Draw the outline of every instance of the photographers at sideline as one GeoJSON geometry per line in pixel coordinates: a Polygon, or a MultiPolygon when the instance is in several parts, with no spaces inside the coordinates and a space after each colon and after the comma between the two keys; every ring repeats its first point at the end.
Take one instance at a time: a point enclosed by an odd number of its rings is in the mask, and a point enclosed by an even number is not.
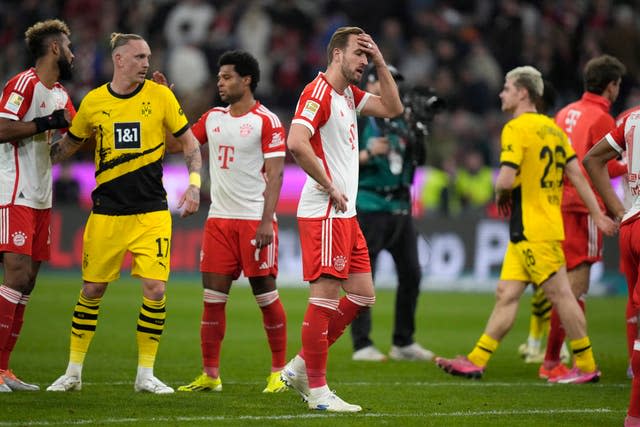
{"type": "MultiPolygon", "coordinates": [[[[392,344],[389,357],[395,360],[417,360],[428,361],[433,358],[433,353],[414,341],[415,313],[420,289],[421,271],[418,259],[417,242],[417,233],[411,214],[411,195],[410,190],[416,166],[424,162],[424,145],[423,134],[413,132],[406,117],[402,115],[393,119],[366,118],[359,138],[360,162],[359,189],[356,204],[359,223],[367,243],[372,270],[375,275],[377,256],[384,248],[393,256],[398,278],[392,344]]],[[[351,333],[354,347],[353,360],[364,361],[384,361],[387,357],[373,344],[370,335],[372,325],[370,309],[361,312],[351,325],[351,333]]],[[[375,68],[370,68],[365,76],[366,91],[377,94],[381,91],[375,68]]],[[[403,79],[395,67],[387,65],[396,82],[403,79]]]]}

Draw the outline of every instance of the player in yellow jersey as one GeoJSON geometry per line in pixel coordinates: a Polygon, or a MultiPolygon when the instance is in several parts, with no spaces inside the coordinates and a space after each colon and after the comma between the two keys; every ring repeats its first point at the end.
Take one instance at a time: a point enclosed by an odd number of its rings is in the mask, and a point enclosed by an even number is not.
{"type": "Polygon", "coordinates": [[[469,354],[452,359],[436,358],[436,364],[449,374],[480,379],[490,358],[512,326],[516,316],[520,298],[528,283],[541,288],[558,311],[570,339],[570,347],[575,358],[575,367],[565,375],[554,378],[555,383],[575,383],[596,382],[600,377],[586,330],[586,320],[570,289],[561,242],[565,238],[560,207],[564,174],[573,183],[599,228],[608,235],[615,233],[617,224],[601,211],[594,194],[580,169],[574,152],[566,136],[552,119],[536,111],[537,100],[544,94],[541,73],[531,66],[517,67],[506,74],[504,87],[500,95],[503,111],[512,114],[513,118],[502,128],[500,170],[496,182],[496,201],[501,213],[510,216],[510,242],[507,248],[496,293],[496,302],[483,334],[469,354]]]}
{"type": "Polygon", "coordinates": [[[170,132],[181,144],[190,176],[190,184],[180,201],[184,217],[196,212],[199,206],[201,156],[199,148],[180,105],[169,88],[146,79],[151,51],[145,40],[139,35],[112,33],[111,43],[114,72],[112,81],[89,92],[83,100],[66,137],[51,147],[51,158],[55,163],[69,156],[91,137],[95,139],[96,187],[92,194],[93,207],[84,232],[82,273],[84,283],[74,310],[72,321],[69,362],[66,372],[48,387],[48,391],[80,390],[84,359],[96,329],[100,302],[108,284],[118,278],[124,255],[128,250],[133,256],[132,275],[142,279],[143,301],[137,323],[138,366],[134,389],[159,394],[172,393],[173,389],[154,377],[153,368],[165,319],[165,289],[170,269],[171,219],[162,182],[162,162],[165,150],[165,132],[170,132]]]}

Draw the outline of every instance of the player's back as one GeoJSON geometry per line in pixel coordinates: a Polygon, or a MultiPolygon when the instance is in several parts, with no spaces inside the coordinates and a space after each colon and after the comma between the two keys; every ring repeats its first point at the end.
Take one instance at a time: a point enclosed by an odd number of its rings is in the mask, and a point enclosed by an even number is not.
{"type": "Polygon", "coordinates": [[[564,234],[560,206],[562,198],[564,168],[567,161],[576,156],[566,136],[553,120],[543,114],[525,113],[507,123],[503,131],[503,150],[500,162],[518,167],[518,173],[513,191],[513,203],[510,230],[512,241],[527,240],[531,241],[550,240],[564,240],[564,234]]]}

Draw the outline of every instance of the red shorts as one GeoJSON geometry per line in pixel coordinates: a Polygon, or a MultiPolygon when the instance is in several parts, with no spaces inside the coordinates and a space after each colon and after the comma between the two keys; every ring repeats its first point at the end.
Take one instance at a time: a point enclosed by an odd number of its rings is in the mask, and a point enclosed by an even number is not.
{"type": "Polygon", "coordinates": [[[298,218],[298,222],[301,244],[303,267],[303,277],[305,281],[313,281],[326,274],[341,279],[347,279],[350,274],[371,272],[370,260],[367,246],[356,216],[351,218],[338,218],[314,219],[298,218]]]}
{"type": "Polygon", "coordinates": [[[571,270],[583,263],[594,264],[602,259],[603,242],[603,238],[602,234],[589,214],[580,212],[563,212],[564,231],[565,237],[563,244],[563,249],[565,256],[567,269],[571,270]]]}
{"type": "Polygon", "coordinates": [[[235,281],[242,271],[246,277],[272,276],[277,277],[278,268],[277,264],[278,248],[278,227],[277,222],[273,221],[274,239],[271,244],[258,250],[255,245],[255,237],[260,221],[256,220],[216,218],[207,218],[203,234],[200,271],[232,276],[235,281]]]}
{"type": "Polygon", "coordinates": [[[628,288],[629,298],[636,309],[640,311],[640,287],[638,282],[640,278],[639,270],[640,268],[640,220],[636,220],[630,223],[621,225],[619,232],[619,248],[621,269],[626,278],[628,288]]]}
{"type": "Polygon", "coordinates": [[[34,209],[29,207],[17,205],[11,205],[0,208],[0,253],[8,252],[27,255],[31,257],[33,261],[45,261],[50,259],[50,223],[51,209],[34,209]]]}

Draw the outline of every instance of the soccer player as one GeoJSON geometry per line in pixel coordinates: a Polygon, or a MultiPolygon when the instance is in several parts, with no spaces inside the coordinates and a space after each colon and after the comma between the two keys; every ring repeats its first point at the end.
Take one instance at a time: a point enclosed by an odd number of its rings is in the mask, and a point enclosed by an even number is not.
{"type": "MultiPolygon", "coordinates": [[[[638,283],[639,279],[640,255],[639,239],[640,233],[640,221],[636,221],[640,216],[640,189],[638,185],[638,177],[640,173],[640,157],[638,156],[639,136],[636,130],[640,123],[640,106],[634,111],[628,112],[617,126],[596,144],[586,155],[583,161],[585,168],[608,210],[621,222],[620,227],[619,246],[621,261],[621,268],[626,278],[629,291],[629,298],[636,313],[636,318],[640,317],[640,287],[638,283]],[[631,206],[627,211],[614,191],[609,178],[608,165],[611,160],[622,155],[626,156],[628,171],[628,187],[632,200],[631,206]]],[[[625,427],[635,427],[640,426],[640,334],[638,334],[633,346],[631,361],[631,367],[633,374],[629,408],[624,423],[625,427]]]]}
{"type": "Polygon", "coordinates": [[[356,113],[391,118],[400,115],[403,110],[397,87],[380,51],[370,36],[358,27],[341,27],[334,32],[327,48],[328,68],[304,88],[297,105],[286,144],[297,162],[308,175],[300,197],[297,214],[302,251],[304,280],[310,282],[310,295],[302,327],[302,351],[290,361],[282,372],[283,380],[302,395],[310,409],[340,412],[360,412],[361,407],[344,401],[327,387],[326,374],[328,347],[340,337],[346,328],[361,310],[374,304],[375,298],[367,246],[357,221],[355,205],[358,183],[359,155],[356,113]],[[374,63],[380,83],[380,95],[373,95],[357,88],[370,58],[374,63]],[[340,299],[341,288],[347,293],[340,299]]]}
{"type": "Polygon", "coordinates": [[[536,102],[542,95],[544,86],[540,72],[533,67],[526,66],[516,68],[507,73],[500,96],[503,111],[511,114],[513,118],[503,128],[501,140],[501,165],[496,182],[496,202],[501,212],[510,215],[510,242],[507,248],[496,293],[496,302],[483,334],[469,354],[452,359],[436,357],[436,364],[449,374],[480,379],[490,358],[512,326],[516,316],[520,298],[528,282],[543,289],[547,297],[557,309],[570,341],[570,347],[575,358],[575,367],[564,375],[552,380],[561,383],[580,383],[597,381],[600,375],[595,362],[584,316],[570,289],[561,242],[564,238],[562,218],[560,207],[564,174],[569,178],[584,201],[596,225],[609,235],[615,233],[616,223],[600,210],[597,200],[577,162],[575,154],[564,132],[548,117],[536,112],[536,102]]]}
{"type": "Polygon", "coordinates": [[[96,187],[92,194],[93,208],[86,225],[83,240],[82,289],[72,317],[69,363],[66,372],[48,387],[48,391],[80,390],[83,363],[97,325],[100,303],[108,284],[118,278],[125,253],[129,250],[133,257],[132,275],[141,278],[143,292],[142,305],[137,322],[138,366],[134,389],[158,394],[172,393],[173,389],[154,377],[153,368],[165,320],[165,290],[170,268],[171,219],[162,182],[162,162],[165,150],[165,131],[170,132],[181,143],[190,177],[190,184],[181,198],[178,206],[184,206],[182,217],[197,212],[199,201],[201,154],[182,109],[169,88],[146,79],[151,51],[146,41],[140,35],[113,33],[110,37],[114,69],[112,81],[89,92],[83,100],[66,136],[51,148],[51,158],[55,163],[69,156],[90,138],[95,138],[96,187]]]}
{"type": "Polygon", "coordinates": [[[203,236],[201,268],[204,291],[204,305],[200,333],[204,372],[188,385],[179,387],[178,391],[220,391],[222,387],[219,371],[221,345],[225,334],[226,320],[225,309],[232,283],[243,272],[248,279],[257,303],[262,312],[263,322],[272,355],[271,373],[267,379],[266,393],[286,391],[286,386],[279,377],[286,362],[286,316],[276,288],[278,242],[275,210],[282,185],[285,151],[285,131],[278,117],[253,97],[260,77],[258,61],[250,53],[239,51],[227,51],[219,58],[218,87],[220,98],[229,106],[212,108],[191,127],[196,139],[202,144],[208,143],[209,150],[211,185],[211,204],[203,236]]]}
{"type": "MultiPolygon", "coordinates": [[[[602,137],[615,127],[614,119],[609,113],[610,106],[618,97],[622,77],[626,71],[625,66],[617,59],[608,55],[602,55],[588,61],[584,68],[583,74],[584,92],[580,100],[571,103],[560,110],[555,117],[556,124],[564,130],[568,137],[579,161],[579,165],[586,154],[602,137]]],[[[583,312],[585,308],[584,298],[588,291],[591,265],[602,259],[603,239],[582,199],[570,181],[565,179],[562,201],[562,213],[566,239],[562,242],[566,261],[567,271],[572,290],[583,312]]],[[[560,361],[560,352],[565,338],[565,334],[556,309],[552,309],[550,329],[544,361],[539,370],[539,377],[544,378],[552,378],[566,374],[569,369],[560,361]]],[[[626,165],[613,160],[608,164],[609,176],[616,177],[626,173],[626,165]]],[[[605,208],[602,201],[598,199],[601,209],[605,208]]]]}
{"type": "Polygon", "coordinates": [[[35,66],[12,77],[4,88],[0,102],[0,261],[3,265],[3,282],[0,286],[0,392],[9,392],[13,390],[40,390],[37,385],[27,383],[17,378],[9,367],[10,356],[20,334],[26,306],[34,289],[41,262],[50,259],[50,214],[52,203],[52,183],[49,151],[54,129],[66,128],[75,110],[65,89],[58,81],[70,78],[74,56],[71,50],[70,31],[65,22],[55,19],[35,23],[24,33],[27,47],[35,59],[35,66]]]}

